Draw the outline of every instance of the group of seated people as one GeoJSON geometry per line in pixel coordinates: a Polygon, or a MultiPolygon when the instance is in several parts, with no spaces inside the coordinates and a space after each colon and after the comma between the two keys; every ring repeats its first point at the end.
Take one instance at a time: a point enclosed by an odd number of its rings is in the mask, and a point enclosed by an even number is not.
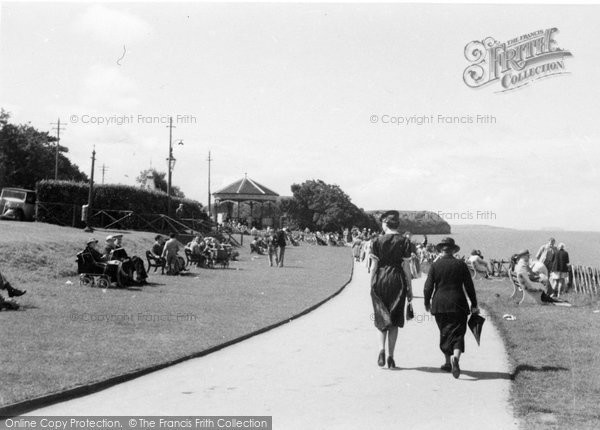
{"type": "Polygon", "coordinates": [[[102,252],[98,250],[98,240],[93,238],[89,239],[83,252],[91,255],[95,266],[99,268],[105,267],[108,262],[119,262],[121,269],[126,276],[128,282],[138,285],[143,285],[147,284],[147,275],[142,258],[135,256],[129,257],[122,244],[123,235],[120,234],[106,236],[105,245],[102,252]]]}
{"type": "Polygon", "coordinates": [[[192,261],[195,262],[198,267],[204,267],[209,259],[213,258],[216,252],[220,250],[227,251],[231,259],[235,260],[239,254],[237,251],[233,251],[232,246],[225,240],[221,243],[217,238],[208,236],[204,238],[198,234],[191,241],[186,244],[185,249],[190,250],[192,261]]]}
{"type": "Polygon", "coordinates": [[[528,250],[523,250],[515,254],[511,259],[511,263],[512,269],[516,275],[520,284],[525,290],[532,291],[537,291],[542,290],[541,298],[542,302],[554,302],[553,298],[559,298],[554,294],[550,284],[547,271],[543,263],[539,261],[530,262],[530,254],[528,250]]]}
{"type": "Polygon", "coordinates": [[[191,261],[199,267],[206,267],[209,260],[213,257],[215,252],[219,250],[223,250],[227,251],[229,258],[235,260],[239,254],[238,252],[233,250],[230,244],[226,241],[220,242],[217,238],[208,236],[204,238],[200,235],[195,236],[191,241],[184,245],[178,240],[175,233],[171,233],[168,240],[159,234],[155,238],[155,242],[150,253],[165,265],[168,275],[177,275],[186,270],[186,260],[178,254],[181,249],[190,255],[191,261]]]}
{"type": "Polygon", "coordinates": [[[554,238],[550,238],[548,243],[542,246],[536,255],[536,260],[530,262],[530,254],[528,250],[523,250],[514,255],[511,259],[511,266],[523,288],[530,290],[540,290],[540,284],[543,292],[541,299],[546,302],[552,302],[560,299],[560,294],[568,288],[570,264],[568,252],[565,250],[565,246],[562,242],[557,246],[554,238]],[[538,283],[538,286],[531,283],[538,283]]]}

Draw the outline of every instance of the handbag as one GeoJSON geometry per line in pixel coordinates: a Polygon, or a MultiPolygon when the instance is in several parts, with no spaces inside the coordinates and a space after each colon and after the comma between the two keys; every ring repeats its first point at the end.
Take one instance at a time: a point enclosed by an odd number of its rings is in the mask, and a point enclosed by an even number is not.
{"type": "Polygon", "coordinates": [[[406,308],[406,320],[408,321],[413,319],[414,317],[414,312],[413,307],[411,302],[409,301],[406,308]]]}

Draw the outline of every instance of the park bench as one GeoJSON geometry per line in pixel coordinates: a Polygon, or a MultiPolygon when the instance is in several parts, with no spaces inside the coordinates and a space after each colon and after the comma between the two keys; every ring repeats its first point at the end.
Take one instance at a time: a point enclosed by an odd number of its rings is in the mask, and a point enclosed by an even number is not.
{"type": "Polygon", "coordinates": [[[150,268],[154,268],[154,272],[156,272],[159,267],[161,270],[161,274],[164,274],[164,270],[166,263],[165,259],[164,258],[155,256],[151,251],[146,251],[146,256],[148,264],[148,268],[147,270],[149,273],[150,269],[150,268]]]}
{"type": "Polygon", "coordinates": [[[229,265],[231,254],[230,252],[224,249],[209,249],[210,256],[207,260],[208,267],[213,268],[218,264],[224,269],[230,266],[229,265]]]}
{"type": "Polygon", "coordinates": [[[466,263],[470,273],[473,280],[484,278],[483,272],[481,272],[477,270],[476,269],[471,261],[465,260],[466,263]]]}
{"type": "Polygon", "coordinates": [[[186,248],[184,251],[186,258],[186,267],[190,266],[194,264],[199,267],[203,265],[207,258],[203,255],[193,254],[192,250],[186,248]]]}
{"type": "Polygon", "coordinates": [[[521,298],[518,304],[521,305],[525,301],[526,297],[528,297],[533,300],[534,303],[541,304],[547,304],[546,302],[542,302],[541,297],[543,290],[529,290],[523,287],[520,282],[517,275],[514,271],[510,270],[509,273],[509,278],[513,286],[513,292],[510,298],[516,297],[518,292],[521,292],[522,294],[521,298]]]}

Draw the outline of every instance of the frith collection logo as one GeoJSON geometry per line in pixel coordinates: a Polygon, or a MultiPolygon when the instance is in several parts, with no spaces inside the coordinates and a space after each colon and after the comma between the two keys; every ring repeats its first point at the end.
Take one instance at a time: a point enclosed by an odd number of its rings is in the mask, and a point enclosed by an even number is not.
{"type": "Polygon", "coordinates": [[[466,45],[464,55],[471,64],[464,70],[463,79],[466,85],[472,88],[477,88],[498,81],[503,89],[499,92],[513,90],[529,84],[538,79],[566,73],[564,59],[572,55],[570,51],[559,48],[553,36],[558,32],[558,28],[551,28],[522,35],[503,43],[498,41],[491,37],[487,37],[481,41],[472,41],[466,45]]]}

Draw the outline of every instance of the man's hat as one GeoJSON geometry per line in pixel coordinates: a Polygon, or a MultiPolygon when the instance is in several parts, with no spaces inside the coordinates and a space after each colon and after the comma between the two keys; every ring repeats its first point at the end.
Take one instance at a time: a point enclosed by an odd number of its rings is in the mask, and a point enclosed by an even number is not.
{"type": "Polygon", "coordinates": [[[108,235],[106,238],[106,240],[107,242],[115,239],[115,237],[111,235],[108,235]]]}
{"type": "Polygon", "coordinates": [[[123,237],[123,234],[116,234],[112,236],[114,239],[121,238],[123,237]]]}
{"type": "Polygon", "coordinates": [[[520,258],[525,255],[530,255],[530,253],[528,249],[526,249],[519,251],[516,255],[517,259],[520,258]]]}
{"type": "Polygon", "coordinates": [[[391,210],[383,213],[380,217],[380,222],[397,221],[399,220],[399,212],[396,210],[391,210]]]}
{"type": "Polygon", "coordinates": [[[98,243],[98,240],[94,238],[90,238],[86,243],[86,245],[89,245],[93,243],[98,243]]]}
{"type": "Polygon", "coordinates": [[[447,247],[449,247],[453,249],[453,253],[459,252],[460,248],[455,242],[454,239],[450,237],[445,237],[447,238],[442,239],[442,241],[436,245],[436,249],[438,252],[447,247]]]}

